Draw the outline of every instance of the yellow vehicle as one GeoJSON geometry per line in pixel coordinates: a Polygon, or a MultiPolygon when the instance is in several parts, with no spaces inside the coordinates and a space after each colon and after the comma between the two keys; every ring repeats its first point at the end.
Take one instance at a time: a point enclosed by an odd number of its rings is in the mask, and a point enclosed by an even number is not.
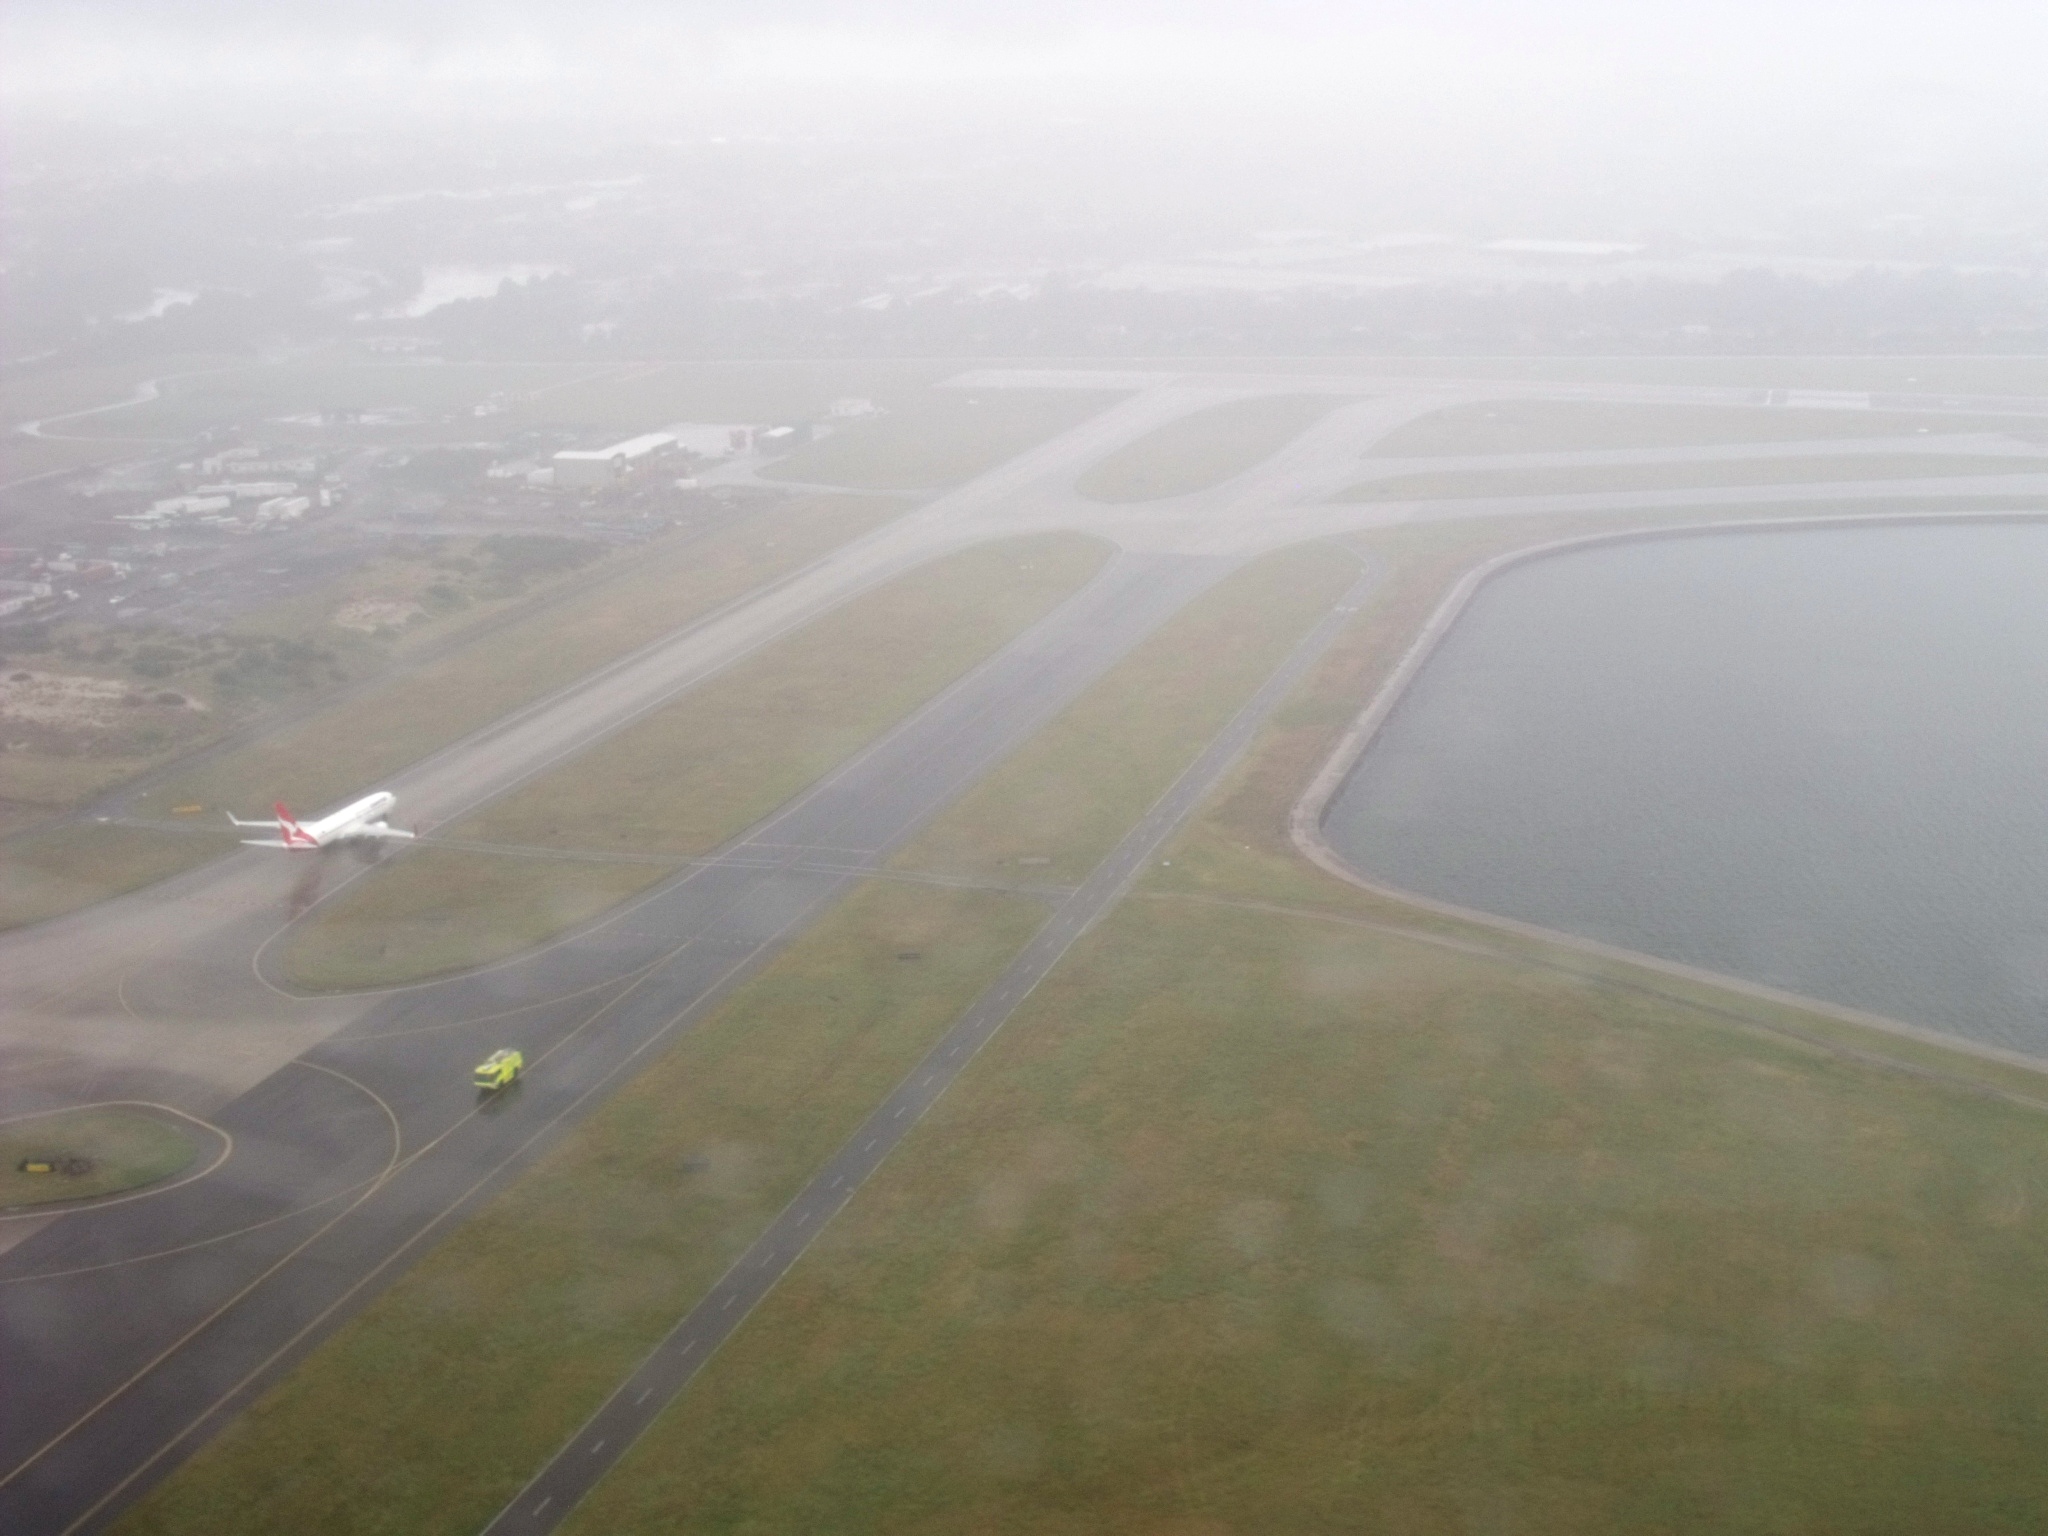
{"type": "Polygon", "coordinates": [[[520,1076],[524,1067],[523,1053],[516,1049],[498,1049],[475,1068],[475,1084],[480,1089],[494,1091],[508,1086],[520,1076]]]}

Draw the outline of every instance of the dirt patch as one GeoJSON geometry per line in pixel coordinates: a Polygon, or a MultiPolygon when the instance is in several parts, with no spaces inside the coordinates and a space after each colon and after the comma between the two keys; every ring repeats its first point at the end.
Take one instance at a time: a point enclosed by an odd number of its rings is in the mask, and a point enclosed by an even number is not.
{"type": "Polygon", "coordinates": [[[374,633],[381,629],[401,629],[415,618],[424,614],[425,610],[419,603],[384,599],[360,599],[343,605],[334,615],[331,622],[338,628],[365,633],[374,633]]]}
{"type": "Polygon", "coordinates": [[[109,727],[117,722],[125,698],[138,695],[123,682],[86,676],[15,671],[0,683],[0,719],[13,723],[75,728],[109,727]]]}
{"type": "Polygon", "coordinates": [[[0,671],[0,750],[10,761],[0,798],[17,798],[22,788],[12,760],[39,756],[70,761],[84,755],[98,760],[144,757],[191,738],[208,712],[206,706],[181,691],[87,675],[18,670],[0,671]]]}
{"type": "Polygon", "coordinates": [[[7,724],[73,730],[109,729],[129,723],[130,712],[140,709],[203,710],[204,706],[181,693],[162,689],[140,689],[126,682],[85,675],[16,670],[0,675],[0,720],[7,724]]]}

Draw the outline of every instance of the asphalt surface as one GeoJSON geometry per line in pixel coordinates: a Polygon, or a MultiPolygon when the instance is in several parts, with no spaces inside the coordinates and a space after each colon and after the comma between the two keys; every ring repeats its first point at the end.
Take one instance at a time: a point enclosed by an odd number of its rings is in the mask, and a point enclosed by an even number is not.
{"type": "MultiPolygon", "coordinates": [[[[1072,527],[1111,538],[1123,551],[1085,592],[733,846],[574,937],[485,972],[376,996],[295,1001],[261,984],[251,958],[348,863],[245,853],[131,896],[0,939],[0,1112],[115,1099],[146,1099],[207,1118],[234,1146],[214,1175],[129,1202],[59,1217],[0,1218],[0,1531],[27,1535],[101,1526],[729,988],[1194,593],[1258,550],[1389,522],[1678,505],[1696,507],[1983,492],[1987,481],[1880,480],[1669,492],[1332,505],[1329,495],[1363,479],[1426,466],[1363,455],[1385,433],[1446,403],[1503,397],[2048,414],[2042,401],[1444,380],[1145,374],[1106,381],[1131,393],[1094,418],[792,576],[446,748],[383,785],[401,793],[405,818],[443,822],[549,767],[839,603],[947,549],[1013,533],[1072,527]],[[1341,397],[1327,416],[1266,462],[1208,492],[1110,507],[1076,495],[1073,480],[1094,460],[1171,419],[1236,397],[1314,390],[1341,397]],[[522,1086],[484,1106],[467,1089],[470,1064],[498,1044],[520,1045],[536,1069],[522,1086]]],[[[1101,912],[1229,762],[1285,682],[1284,670],[1102,867],[1061,903],[1039,938],[634,1379],[498,1522],[556,1520],[752,1306],[1049,967],[1101,912]]],[[[1427,462],[1430,468],[1777,457],[1776,445],[1427,462]]],[[[1872,436],[1812,444],[1814,455],[1934,450],[1933,440],[1872,436]]],[[[1074,380],[1024,370],[962,379],[976,387],[1056,387],[1074,380]]],[[[1950,451],[2016,451],[1982,435],[1943,443],[1950,451]]],[[[1304,667],[1340,617],[1334,613],[1287,665],[1304,667]]],[[[1997,477],[1999,491],[2048,491],[2048,477],[1997,477]]]]}
{"type": "Polygon", "coordinates": [[[494,1536],[554,1530],[750,1314],[1080,937],[1106,913],[1236,762],[1270,714],[1326,649],[1376,581],[1370,570],[1357,580],[1151,809],[1058,907],[1045,925],[725,1274],[520,1494],[485,1529],[494,1536]]]}
{"type": "Polygon", "coordinates": [[[19,1536],[95,1526],[117,1511],[604,1093],[653,1048],[689,1024],[831,900],[1232,564],[1212,557],[1127,554],[1031,631],[728,849],[588,932],[508,967],[396,994],[213,1117],[237,1151],[214,1176],[152,1198],[50,1225],[0,1259],[0,1353],[9,1363],[0,1453],[12,1473],[0,1487],[0,1529],[19,1536]],[[497,1044],[523,1048],[529,1077],[500,1100],[480,1105],[466,1080],[473,1061],[497,1044]]]}

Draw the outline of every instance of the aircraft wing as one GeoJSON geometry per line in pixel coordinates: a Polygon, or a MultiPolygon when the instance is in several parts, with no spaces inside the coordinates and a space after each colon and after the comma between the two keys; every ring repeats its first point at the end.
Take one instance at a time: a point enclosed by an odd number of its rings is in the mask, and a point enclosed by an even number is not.
{"type": "Polygon", "coordinates": [[[289,843],[281,839],[240,839],[244,845],[286,849],[303,848],[310,845],[289,843]]]}
{"type": "Polygon", "coordinates": [[[414,832],[391,827],[388,823],[380,821],[365,824],[355,835],[379,838],[411,840],[417,836],[414,832]]]}

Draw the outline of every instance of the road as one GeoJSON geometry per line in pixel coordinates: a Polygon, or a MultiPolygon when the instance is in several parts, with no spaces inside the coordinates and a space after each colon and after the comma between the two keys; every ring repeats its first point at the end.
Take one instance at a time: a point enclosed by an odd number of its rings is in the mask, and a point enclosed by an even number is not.
{"type": "MultiPolygon", "coordinates": [[[[1264,463],[1208,492],[1108,507],[1071,489],[1088,464],[1168,421],[1231,398],[1305,388],[1303,379],[1168,375],[1118,381],[1135,391],[1083,424],[777,584],[447,748],[390,781],[410,816],[443,823],[520,783],[872,585],[947,550],[1012,533],[1074,527],[1112,539],[1122,551],[1087,590],[731,847],[577,935],[513,962],[449,981],[354,998],[292,999],[263,984],[251,960],[310,897],[300,862],[247,852],[138,894],[0,940],[0,1111],[119,1098],[152,1100],[203,1117],[233,1139],[234,1152],[214,1175],[149,1198],[60,1218],[1,1218],[0,1340],[11,1367],[0,1419],[0,1530],[63,1532],[104,1523],[706,1008],[1195,593],[1252,553],[1309,538],[1422,517],[1528,515],[1655,503],[1639,494],[1345,505],[1326,498],[1364,476],[1413,466],[1362,457],[1387,432],[1454,399],[1594,396],[1590,389],[1434,380],[1318,380],[1341,400],[1319,423],[1264,463]],[[465,1085],[468,1064],[493,1044],[519,1044],[540,1070],[503,1102],[480,1108],[465,1085]]],[[[876,1112],[900,1135],[1081,930],[1095,919],[1242,745],[1282,675],[1056,914],[1035,944],[940,1044],[943,1055],[876,1112]]],[[[1672,494],[1686,505],[1936,494],[1929,482],[1875,481],[1672,494]]],[[[821,1177],[782,1221],[818,1225],[890,1145],[876,1130],[821,1177]]],[[[710,1304],[762,1294],[799,1249],[781,1224],[710,1304]]],[[[1613,396],[1766,405],[1751,392],[1628,389],[1613,396]]],[[[649,1360],[648,1404],[688,1379],[674,1355],[649,1360]]],[[[536,1491],[504,1518],[531,1518],[543,1496],[567,1509],[574,1478],[536,1491]]],[[[701,1316],[677,1334],[705,1354],[721,1336],[701,1316]]],[[[1926,440],[1870,438],[1851,451],[1926,450],[1926,440]]]]}

